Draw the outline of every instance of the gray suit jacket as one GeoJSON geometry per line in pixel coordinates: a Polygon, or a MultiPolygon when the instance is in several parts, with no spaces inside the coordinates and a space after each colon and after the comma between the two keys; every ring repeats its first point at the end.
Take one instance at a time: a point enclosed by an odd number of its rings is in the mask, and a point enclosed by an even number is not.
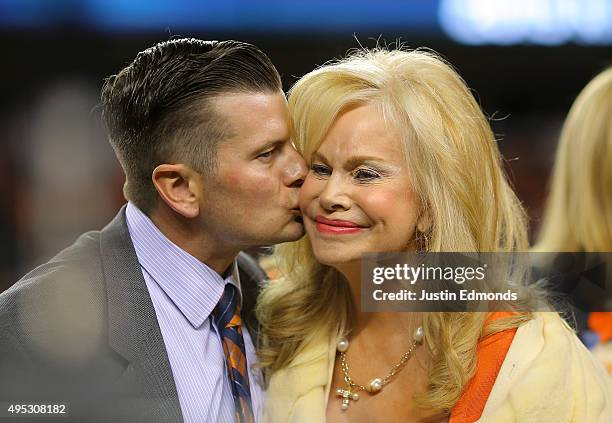
{"type": "MultiPolygon", "coordinates": [[[[167,354],[155,313],[127,227],[124,208],[103,230],[85,233],[73,244],[48,262],[31,271],[0,296],[0,402],[31,403],[35,402],[68,403],[72,421],[183,422],[176,388],[167,354]]],[[[243,292],[243,318],[255,338],[258,330],[253,310],[260,283],[266,276],[254,260],[245,254],[240,254],[238,261],[243,292]]]]}

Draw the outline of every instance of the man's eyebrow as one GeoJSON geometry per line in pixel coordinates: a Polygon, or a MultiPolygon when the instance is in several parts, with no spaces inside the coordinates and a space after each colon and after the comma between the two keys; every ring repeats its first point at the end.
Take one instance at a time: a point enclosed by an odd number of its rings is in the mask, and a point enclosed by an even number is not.
{"type": "Polygon", "coordinates": [[[257,151],[269,150],[267,149],[279,147],[287,143],[290,140],[274,140],[276,141],[271,141],[267,142],[261,146],[257,147],[257,151]]]}

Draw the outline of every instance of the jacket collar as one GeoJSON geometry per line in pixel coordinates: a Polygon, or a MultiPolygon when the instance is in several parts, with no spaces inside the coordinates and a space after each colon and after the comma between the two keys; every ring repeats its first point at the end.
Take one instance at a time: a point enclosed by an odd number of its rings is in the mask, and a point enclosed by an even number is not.
{"type": "Polygon", "coordinates": [[[276,399],[266,404],[266,413],[274,417],[275,421],[287,421],[292,414],[299,420],[299,416],[309,422],[308,416],[324,416],[332,377],[336,350],[335,345],[335,339],[331,339],[327,334],[319,333],[309,342],[289,365],[271,375],[268,391],[268,397],[276,399]],[[300,410],[299,398],[314,391],[319,398],[317,402],[308,404],[308,410],[300,410]],[[312,409],[313,405],[322,409],[312,409]]]}
{"type": "Polygon", "coordinates": [[[108,333],[110,347],[129,362],[128,369],[136,370],[134,377],[141,388],[149,395],[160,398],[160,417],[167,421],[182,421],[178,396],[167,353],[155,312],[129,233],[126,221],[124,206],[113,220],[100,233],[100,246],[102,265],[106,283],[108,315],[108,333]]]}

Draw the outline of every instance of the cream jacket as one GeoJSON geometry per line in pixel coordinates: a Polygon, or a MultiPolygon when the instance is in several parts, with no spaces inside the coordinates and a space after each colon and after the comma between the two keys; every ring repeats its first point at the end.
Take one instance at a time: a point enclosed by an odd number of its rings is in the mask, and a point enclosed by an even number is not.
{"type": "MultiPolygon", "coordinates": [[[[571,328],[555,313],[536,313],[535,318],[518,329],[478,422],[522,422],[540,422],[612,423],[612,380],[575,335],[571,328]]],[[[287,367],[278,371],[271,377],[264,412],[264,422],[272,423],[291,422],[324,422],[334,363],[336,341],[322,335],[317,338],[287,367]]]]}

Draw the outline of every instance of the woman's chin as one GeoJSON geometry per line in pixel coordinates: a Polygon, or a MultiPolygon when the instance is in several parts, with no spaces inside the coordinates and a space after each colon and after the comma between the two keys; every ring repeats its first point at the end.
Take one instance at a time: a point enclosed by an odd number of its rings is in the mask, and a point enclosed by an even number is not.
{"type": "Polygon", "coordinates": [[[326,266],[332,267],[339,270],[348,266],[359,265],[361,264],[361,255],[350,255],[338,254],[338,251],[331,254],[317,254],[315,251],[315,256],[318,262],[326,266]]]}

